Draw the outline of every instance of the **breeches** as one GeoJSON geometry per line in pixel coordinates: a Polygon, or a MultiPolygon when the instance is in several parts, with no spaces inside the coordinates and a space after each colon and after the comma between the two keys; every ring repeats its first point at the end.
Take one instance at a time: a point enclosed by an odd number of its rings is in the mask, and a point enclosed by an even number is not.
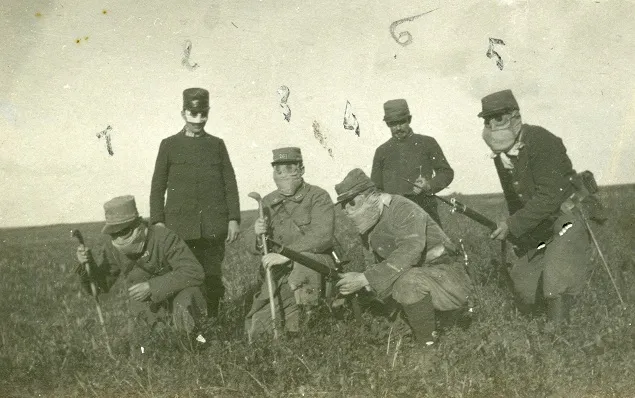
{"type": "Polygon", "coordinates": [[[555,298],[563,294],[574,295],[580,292],[592,267],[590,238],[582,219],[573,215],[563,214],[554,222],[554,238],[541,250],[531,250],[525,255],[517,260],[510,271],[510,277],[513,282],[515,292],[520,300],[526,304],[532,304],[536,302],[537,297],[540,293],[546,298],[555,298]],[[537,291],[542,277],[542,292],[537,291]]]}
{"type": "Polygon", "coordinates": [[[402,305],[415,304],[430,294],[434,308],[439,311],[448,311],[458,309],[465,306],[472,291],[472,284],[462,264],[454,261],[449,263],[429,265],[421,267],[414,267],[404,272],[394,283],[387,293],[398,303],[402,305]]]}
{"type": "Polygon", "coordinates": [[[136,325],[144,324],[151,328],[157,321],[163,321],[167,323],[171,320],[173,325],[178,329],[188,332],[192,332],[199,318],[205,316],[207,312],[206,302],[199,287],[188,287],[176,293],[173,297],[159,303],[149,302],[140,302],[130,299],[129,306],[130,313],[136,325]]]}
{"type": "MultiPolygon", "coordinates": [[[[319,304],[319,300],[330,293],[330,284],[325,282],[320,274],[298,263],[294,263],[290,265],[281,265],[272,267],[272,281],[274,288],[274,295],[276,314],[276,318],[281,321],[287,331],[295,332],[299,331],[301,309],[309,310],[319,304]]],[[[255,296],[252,307],[246,317],[245,328],[251,341],[254,337],[263,332],[272,330],[271,315],[268,287],[265,279],[255,296]]],[[[329,255],[307,253],[301,253],[325,264],[333,265],[329,255]]]]}

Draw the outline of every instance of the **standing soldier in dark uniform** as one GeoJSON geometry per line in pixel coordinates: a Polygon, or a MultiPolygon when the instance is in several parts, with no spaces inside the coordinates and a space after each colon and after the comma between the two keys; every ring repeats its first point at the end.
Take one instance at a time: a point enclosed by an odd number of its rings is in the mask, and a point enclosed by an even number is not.
{"type": "Polygon", "coordinates": [[[237,185],[233,168],[224,141],[204,131],[209,109],[209,91],[199,88],[188,88],[183,93],[183,109],[181,113],[186,125],[179,133],[162,140],[156,162],[152,182],[150,201],[151,223],[165,225],[179,235],[188,245],[205,270],[205,279],[204,288],[210,317],[217,317],[218,305],[224,294],[221,272],[221,266],[225,252],[225,243],[231,243],[236,239],[239,232],[240,212],[237,185]],[[165,201],[165,190],[169,192],[165,201]]]}
{"type": "MultiPolygon", "coordinates": [[[[247,231],[246,241],[258,250],[262,249],[256,237],[264,233],[277,242],[292,250],[303,254],[329,266],[335,266],[331,257],[334,241],[334,205],[328,193],[322,188],[306,183],[303,179],[304,167],[300,148],[290,147],[273,150],[273,178],[278,189],[263,197],[264,219],[257,219],[253,228],[247,231]]],[[[262,257],[262,266],[272,268],[272,275],[276,300],[275,309],[281,315],[286,332],[300,332],[300,309],[309,312],[318,304],[320,298],[324,296],[322,275],[277,253],[270,253],[262,257]]],[[[245,327],[250,341],[259,334],[272,329],[270,307],[267,284],[263,283],[259,292],[255,295],[252,307],[247,316],[245,327]]]]}
{"type": "Polygon", "coordinates": [[[583,221],[577,213],[571,211],[573,206],[570,197],[575,190],[569,179],[576,175],[561,139],[541,127],[522,123],[518,104],[510,89],[488,95],[482,99],[482,111],[478,116],[484,119],[483,139],[492,150],[495,165],[503,190],[510,216],[491,234],[491,238],[504,241],[508,234],[527,242],[526,253],[520,257],[510,270],[515,292],[521,303],[534,307],[546,300],[548,320],[556,322],[566,321],[574,296],[582,289],[591,266],[590,257],[591,249],[589,237],[583,221]]]}
{"type": "Polygon", "coordinates": [[[392,138],[377,148],[374,156],[371,177],[377,188],[387,193],[401,195],[413,201],[421,207],[441,226],[436,199],[429,195],[436,193],[445,188],[453,181],[454,173],[436,140],[432,137],[413,133],[410,124],[412,119],[406,100],[402,99],[388,100],[384,105],[384,119],[392,134],[392,138]],[[416,183],[420,188],[414,187],[403,179],[416,183]]]}

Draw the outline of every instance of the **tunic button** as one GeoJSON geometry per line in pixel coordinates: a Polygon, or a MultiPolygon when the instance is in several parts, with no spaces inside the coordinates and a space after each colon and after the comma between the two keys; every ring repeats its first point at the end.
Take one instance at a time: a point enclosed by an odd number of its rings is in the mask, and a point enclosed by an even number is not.
{"type": "Polygon", "coordinates": [[[514,181],[513,184],[517,186],[519,183],[518,181],[514,181]]]}

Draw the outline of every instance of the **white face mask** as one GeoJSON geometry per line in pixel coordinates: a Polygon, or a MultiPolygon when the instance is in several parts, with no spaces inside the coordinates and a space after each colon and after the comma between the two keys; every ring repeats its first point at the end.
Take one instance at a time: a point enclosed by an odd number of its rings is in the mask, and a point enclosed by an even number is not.
{"type": "Polygon", "coordinates": [[[191,133],[196,134],[202,133],[205,125],[208,119],[208,112],[193,113],[189,110],[184,110],[183,117],[186,122],[186,126],[187,130],[191,133]]]}
{"type": "Polygon", "coordinates": [[[502,115],[498,118],[493,118],[487,121],[483,130],[482,136],[487,145],[496,153],[506,152],[514,145],[520,133],[522,125],[522,121],[518,110],[514,110],[513,112],[502,115]]]}
{"type": "Polygon", "coordinates": [[[147,232],[147,227],[143,224],[138,225],[130,235],[124,238],[120,237],[111,240],[113,245],[117,250],[126,255],[136,255],[141,254],[145,245],[147,232]]]}
{"type": "Polygon", "coordinates": [[[275,164],[273,172],[273,177],[279,192],[283,195],[288,196],[293,196],[302,185],[303,181],[302,177],[304,169],[296,164],[275,164]]]}
{"type": "MultiPolygon", "coordinates": [[[[364,234],[374,226],[378,222],[381,215],[381,206],[383,206],[380,194],[373,194],[366,198],[363,203],[354,206],[348,205],[345,208],[346,215],[355,225],[359,233],[364,234]]],[[[359,197],[353,200],[358,201],[359,197]]]]}

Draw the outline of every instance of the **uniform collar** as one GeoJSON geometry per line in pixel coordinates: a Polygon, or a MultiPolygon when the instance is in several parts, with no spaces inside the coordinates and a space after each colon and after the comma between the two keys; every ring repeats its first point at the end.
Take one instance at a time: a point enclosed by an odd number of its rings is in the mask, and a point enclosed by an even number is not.
{"type": "Polygon", "coordinates": [[[180,132],[183,136],[190,138],[199,138],[203,137],[207,135],[207,133],[204,129],[199,135],[191,135],[187,133],[185,126],[184,126],[180,132]]]}
{"type": "Polygon", "coordinates": [[[301,186],[294,195],[290,196],[283,195],[278,191],[274,191],[273,196],[271,201],[271,205],[274,206],[288,200],[298,203],[302,201],[306,195],[309,189],[309,187],[307,183],[303,181],[301,186]]]}

